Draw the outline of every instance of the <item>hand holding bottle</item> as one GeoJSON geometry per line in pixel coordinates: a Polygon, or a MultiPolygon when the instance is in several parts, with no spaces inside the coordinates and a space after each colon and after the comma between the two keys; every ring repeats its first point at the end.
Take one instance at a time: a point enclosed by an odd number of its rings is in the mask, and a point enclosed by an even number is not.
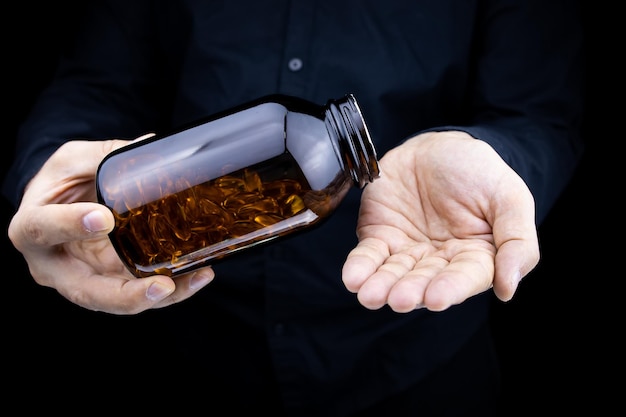
{"type": "Polygon", "coordinates": [[[390,151],[380,159],[381,177],[365,188],[362,197],[357,232],[359,243],[348,256],[343,268],[343,282],[349,290],[356,293],[360,302],[369,309],[377,309],[387,304],[396,312],[408,312],[420,307],[439,312],[493,287],[498,298],[505,301],[511,299],[520,280],[536,266],[539,260],[539,251],[534,214],[534,200],[526,184],[487,143],[473,138],[464,132],[424,132],[390,151]]]}
{"type": "Polygon", "coordinates": [[[152,308],[159,308],[188,298],[213,279],[214,273],[209,267],[178,277],[175,281],[166,276],[158,275],[143,279],[136,279],[122,263],[111,244],[108,235],[114,225],[114,218],[109,209],[97,203],[94,183],[97,166],[107,153],[128,143],[121,140],[103,141],[70,141],[59,148],[30,182],[26,189],[20,205],[9,226],[8,234],[15,247],[22,253],[28,264],[31,274],[38,284],[54,288],[67,299],[85,308],[117,314],[133,314],[152,308]]]}

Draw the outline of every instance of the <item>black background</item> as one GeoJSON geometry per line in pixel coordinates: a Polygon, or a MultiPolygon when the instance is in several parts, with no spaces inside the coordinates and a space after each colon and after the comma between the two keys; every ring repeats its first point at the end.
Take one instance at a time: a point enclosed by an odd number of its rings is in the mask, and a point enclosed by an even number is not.
{"type": "MultiPolygon", "coordinates": [[[[624,50],[615,36],[618,29],[612,22],[617,13],[585,0],[582,15],[586,41],[587,94],[584,132],[588,150],[572,182],[540,229],[542,259],[539,265],[522,283],[514,299],[506,304],[494,300],[492,323],[502,361],[504,382],[503,417],[540,413],[591,412],[599,416],[612,407],[622,389],[621,360],[617,359],[623,328],[617,309],[617,299],[624,274],[617,251],[623,234],[622,186],[618,151],[623,140],[623,85],[618,76],[624,74],[620,56],[624,50]]],[[[6,400],[17,402],[20,394],[29,393],[27,401],[19,400],[22,409],[37,408],[43,399],[48,410],[65,409],[79,397],[100,401],[104,398],[116,398],[140,387],[158,387],[167,391],[167,386],[191,383],[187,381],[169,381],[163,378],[168,366],[174,366],[159,343],[158,316],[163,311],[151,311],[136,316],[120,317],[86,311],[66,301],[52,289],[39,286],[30,278],[23,258],[10,244],[5,232],[2,237],[3,281],[2,341],[4,358],[2,375],[6,400]]],[[[71,31],[79,2],[65,0],[56,2],[16,3],[5,9],[3,76],[4,107],[3,128],[4,157],[1,175],[5,175],[13,150],[16,130],[36,95],[48,80],[54,67],[57,47],[71,31]]],[[[2,199],[1,214],[5,231],[14,208],[2,199]]]]}

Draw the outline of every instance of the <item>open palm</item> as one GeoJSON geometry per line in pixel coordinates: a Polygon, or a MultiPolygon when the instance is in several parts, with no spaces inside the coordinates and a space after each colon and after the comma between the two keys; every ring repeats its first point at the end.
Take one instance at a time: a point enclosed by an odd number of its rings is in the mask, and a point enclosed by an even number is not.
{"type": "Polygon", "coordinates": [[[461,132],[439,132],[418,135],[381,157],[381,177],[366,187],[363,192],[357,230],[359,243],[349,254],[343,269],[343,282],[349,290],[358,294],[359,301],[367,308],[376,309],[388,304],[394,311],[405,312],[424,307],[438,312],[492,287],[498,297],[506,301],[513,296],[519,280],[535,267],[540,259],[534,217],[534,199],[523,181],[489,145],[461,132]]]}

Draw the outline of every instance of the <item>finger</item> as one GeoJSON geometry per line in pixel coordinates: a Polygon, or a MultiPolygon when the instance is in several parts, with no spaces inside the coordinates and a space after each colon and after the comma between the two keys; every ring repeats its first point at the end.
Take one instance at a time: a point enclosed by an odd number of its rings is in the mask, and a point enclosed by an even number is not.
{"type": "Polygon", "coordinates": [[[206,267],[174,279],[163,275],[157,275],[144,278],[135,278],[121,264],[117,272],[109,270],[106,275],[93,273],[89,266],[73,258],[49,257],[43,271],[40,264],[32,263],[32,272],[39,277],[43,284],[56,288],[58,292],[73,303],[93,311],[100,311],[120,315],[135,314],[150,309],[163,307],[180,302],[189,298],[213,280],[214,274],[212,268],[206,267]],[[59,280],[59,274],[63,274],[59,280]]]}
{"type": "Polygon", "coordinates": [[[424,292],[423,306],[432,311],[442,311],[453,305],[459,304],[471,297],[488,290],[492,285],[494,270],[494,255],[489,249],[483,250],[474,250],[461,252],[453,257],[448,265],[444,268],[433,278],[424,292]]]}
{"type": "Polygon", "coordinates": [[[186,300],[213,281],[215,274],[211,267],[204,267],[193,272],[179,276],[174,279],[176,286],[176,290],[161,301],[153,306],[153,308],[160,308],[186,300]]]}
{"type": "Polygon", "coordinates": [[[131,143],[142,141],[146,139],[148,139],[155,136],[156,134],[152,132],[151,133],[147,133],[143,135],[138,137],[131,141],[131,143]]]}
{"type": "Polygon", "coordinates": [[[85,276],[75,275],[78,271],[74,268],[71,272],[72,276],[66,275],[63,280],[63,285],[56,286],[58,292],[73,303],[93,311],[100,311],[120,315],[135,314],[153,308],[173,293],[176,289],[176,285],[171,278],[164,276],[153,276],[148,278],[132,279],[98,275],[85,276]]]}
{"type": "Polygon", "coordinates": [[[15,247],[22,252],[31,251],[48,251],[52,246],[71,241],[89,239],[106,235],[114,228],[114,219],[112,213],[105,207],[96,203],[85,202],[59,205],[54,204],[23,209],[17,212],[9,224],[8,234],[15,247]]]}
{"type": "Polygon", "coordinates": [[[522,278],[535,268],[539,261],[540,255],[539,245],[535,221],[534,200],[529,190],[522,184],[510,205],[501,207],[494,223],[493,228],[494,241],[497,251],[495,258],[495,272],[493,286],[495,295],[503,301],[509,301],[513,296],[522,278]]]}
{"type": "Polygon", "coordinates": [[[361,286],[358,292],[358,300],[364,306],[370,309],[379,309],[387,303],[390,292],[396,283],[401,280],[413,269],[417,260],[405,252],[388,257],[385,261],[361,286]]]}
{"type": "Polygon", "coordinates": [[[409,312],[416,309],[425,307],[424,300],[425,294],[428,287],[433,280],[449,263],[441,257],[431,256],[420,261],[418,265],[414,269],[410,271],[390,290],[387,302],[391,309],[400,313],[409,312]]]}
{"type": "Polygon", "coordinates": [[[378,268],[390,254],[387,246],[382,240],[371,238],[367,238],[360,241],[358,244],[348,255],[342,269],[342,280],[347,289],[351,292],[357,293],[363,284],[370,276],[376,272],[378,268]]]}
{"type": "Polygon", "coordinates": [[[495,275],[493,285],[494,292],[499,299],[503,301],[507,301],[511,300],[517,289],[522,278],[535,268],[539,261],[540,257],[540,253],[538,245],[534,240],[515,239],[507,242],[500,246],[496,255],[495,262],[495,275]]]}

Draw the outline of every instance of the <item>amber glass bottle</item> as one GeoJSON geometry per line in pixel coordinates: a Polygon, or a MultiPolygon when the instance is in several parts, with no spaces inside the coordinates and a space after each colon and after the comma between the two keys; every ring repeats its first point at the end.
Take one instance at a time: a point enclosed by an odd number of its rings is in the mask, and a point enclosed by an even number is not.
{"type": "Polygon", "coordinates": [[[361,188],[379,176],[379,167],[375,149],[357,102],[352,94],[320,105],[291,96],[270,95],[214,115],[175,132],[132,143],[107,155],[98,168],[96,182],[98,201],[112,209],[116,224],[109,237],[121,259],[135,276],[142,277],[158,274],[173,276],[204,266],[249,247],[314,226],[332,214],[351,187],[361,188]]]}

